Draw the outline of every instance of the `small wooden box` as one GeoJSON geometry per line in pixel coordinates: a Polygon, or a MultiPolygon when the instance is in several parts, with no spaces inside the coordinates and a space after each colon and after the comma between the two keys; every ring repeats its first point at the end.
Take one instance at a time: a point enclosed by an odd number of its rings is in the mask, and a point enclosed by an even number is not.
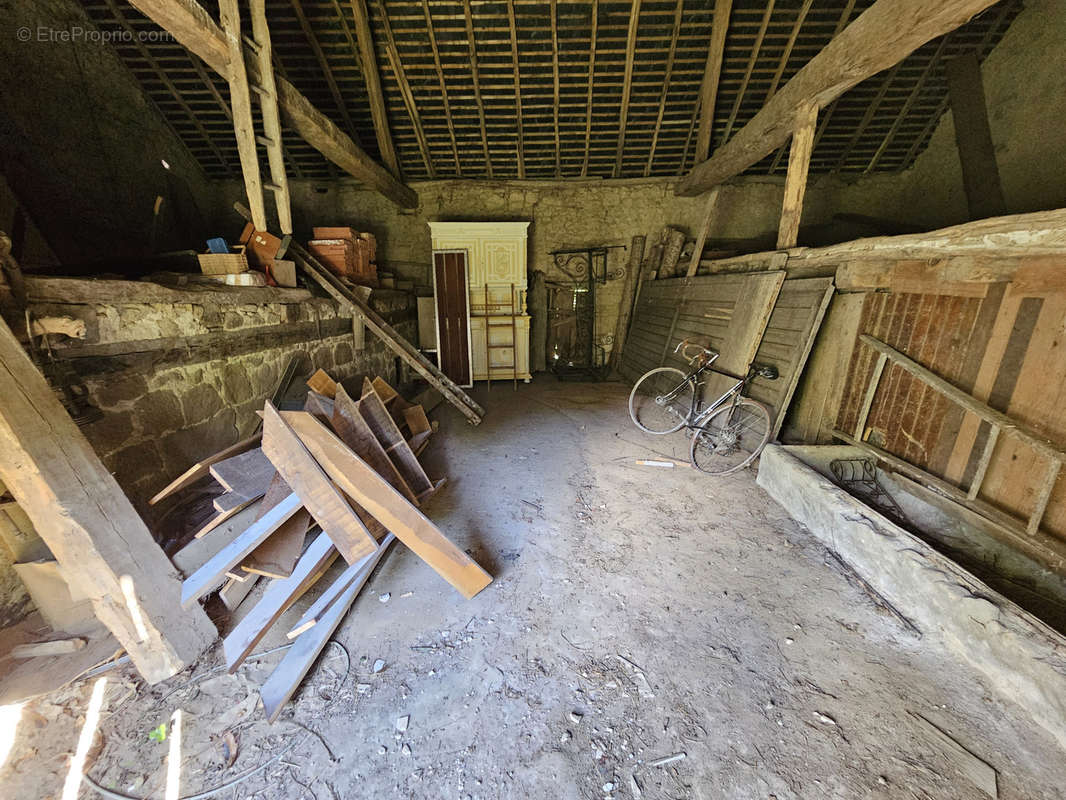
{"type": "Polygon", "coordinates": [[[249,267],[248,260],[244,253],[231,253],[221,254],[207,253],[198,255],[198,260],[202,273],[206,275],[220,275],[235,274],[248,271],[249,267]]]}

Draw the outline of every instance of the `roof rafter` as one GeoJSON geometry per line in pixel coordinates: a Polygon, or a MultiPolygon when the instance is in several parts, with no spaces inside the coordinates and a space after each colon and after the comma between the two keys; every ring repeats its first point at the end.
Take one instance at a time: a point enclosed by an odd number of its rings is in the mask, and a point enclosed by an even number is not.
{"type": "Polygon", "coordinates": [[[587,177],[591,142],[592,118],[596,60],[596,52],[598,32],[599,0],[593,0],[591,8],[591,21],[587,87],[586,104],[584,152],[581,171],[581,177],[587,177]]]}
{"type": "Polygon", "coordinates": [[[711,38],[699,100],[700,111],[696,150],[696,161],[703,161],[709,156],[711,143],[713,120],[716,108],[718,88],[720,81],[726,39],[732,7],[732,0],[716,0],[715,5],[711,38]]]}
{"type": "Polygon", "coordinates": [[[622,97],[619,116],[619,124],[615,163],[613,177],[620,177],[625,143],[625,136],[631,96],[634,57],[641,5],[641,0],[632,0],[627,39],[622,97]]]}
{"type": "Polygon", "coordinates": [[[383,162],[394,175],[401,176],[401,170],[397,157],[389,123],[369,19],[369,12],[366,5],[366,0],[349,0],[355,22],[357,46],[355,50],[358,55],[363,77],[367,90],[375,136],[383,162]]]}
{"type": "Polygon", "coordinates": [[[345,124],[347,132],[354,142],[359,143],[356,127],[350,115],[346,104],[329,62],[324,53],[316,35],[304,11],[300,0],[290,0],[291,6],[306,39],[318,63],[325,81],[336,106],[345,124]]]}
{"type": "Polygon", "coordinates": [[[469,56],[473,80],[474,94],[478,111],[479,123],[487,174],[489,179],[493,179],[493,167],[488,142],[484,105],[480,87],[480,81],[478,61],[475,40],[471,4],[470,0],[463,0],[465,25],[469,56]]]}
{"type": "Polygon", "coordinates": [[[524,144],[525,138],[523,126],[523,113],[518,50],[518,40],[515,13],[514,0],[507,0],[507,11],[509,24],[514,90],[517,132],[516,148],[518,175],[519,179],[526,179],[525,163],[524,144]]]}
{"type": "Polygon", "coordinates": [[[382,22],[382,26],[385,37],[385,44],[386,52],[393,74],[396,79],[415,133],[418,146],[427,172],[432,180],[435,176],[435,171],[418,107],[405,72],[404,67],[395,40],[386,5],[384,0],[378,0],[378,7],[382,22]]]}
{"type": "Polygon", "coordinates": [[[660,132],[664,116],[678,40],[680,33],[684,0],[677,0],[674,19],[662,88],[659,101],[659,107],[648,158],[644,172],[645,177],[649,176],[653,165],[660,132]]]}
{"type": "Polygon", "coordinates": [[[426,22],[427,30],[441,93],[457,176],[462,176],[462,170],[451,107],[441,61],[431,13],[428,0],[422,0],[422,6],[426,22]]]}

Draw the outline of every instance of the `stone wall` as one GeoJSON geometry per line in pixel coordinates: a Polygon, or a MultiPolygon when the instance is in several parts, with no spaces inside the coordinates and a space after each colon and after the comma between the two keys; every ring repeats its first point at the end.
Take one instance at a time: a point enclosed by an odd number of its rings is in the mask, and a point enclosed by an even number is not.
{"type": "MultiPolygon", "coordinates": [[[[358,375],[378,375],[395,382],[395,358],[377,338],[367,332],[362,350],[354,347],[351,317],[331,299],[314,297],[304,289],[170,287],[138,282],[30,278],[27,285],[33,314],[40,316],[70,316],[86,322],[86,338],[54,345],[55,356],[72,365],[103,417],[81,428],[116,479],[143,514],[147,498],[196,461],[252,433],[259,422],[256,413],[274,393],[291,356],[301,355],[300,375],[306,376],[314,368],[322,368],[339,380],[358,375]]],[[[413,302],[410,294],[378,290],[370,297],[373,307],[408,338],[415,338],[413,302]]]]}

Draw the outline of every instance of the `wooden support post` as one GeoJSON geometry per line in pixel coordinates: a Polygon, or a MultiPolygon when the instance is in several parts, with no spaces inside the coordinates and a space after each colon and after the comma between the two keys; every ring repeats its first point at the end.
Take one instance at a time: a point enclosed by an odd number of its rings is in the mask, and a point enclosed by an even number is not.
{"type": "Polygon", "coordinates": [[[857,440],[864,441],[866,423],[878,387],[887,362],[887,355],[881,353],[878,358],[865,395],[856,424],[854,435],[857,440]]]}
{"type": "Polygon", "coordinates": [[[691,259],[685,277],[694,277],[697,273],[702,255],[714,216],[720,191],[720,187],[715,186],[708,195],[703,221],[696,239],[691,259]]]}
{"type": "Polygon", "coordinates": [[[679,196],[696,196],[742,172],[784,144],[793,131],[795,110],[811,102],[823,107],[863,80],[896,64],[923,44],[962,25],[979,12],[994,4],[993,0],[877,0],[794,75],[729,142],[718,148],[712,157],[698,164],[674,189],[679,196]]]}
{"type": "Polygon", "coordinates": [[[790,154],[777,242],[778,249],[787,249],[797,246],[804,197],[817,120],[818,108],[815,103],[809,103],[797,113],[795,130],[793,136],[790,154]]]}
{"type": "Polygon", "coordinates": [[[945,67],[956,139],[970,219],[980,219],[1006,214],[1006,207],[990,127],[979,61],[976,52],[972,50],[947,61],[945,67]]]}
{"type": "Polygon", "coordinates": [[[702,162],[709,157],[710,151],[712,128],[720,79],[725,45],[732,5],[732,0],[716,0],[714,11],[710,44],[700,92],[700,113],[696,147],[696,162],[702,162]]]}
{"type": "Polygon", "coordinates": [[[616,326],[611,361],[611,367],[616,368],[621,359],[627,335],[637,289],[641,276],[641,268],[644,252],[646,237],[642,235],[632,237],[630,248],[629,257],[616,326]]]}
{"type": "Polygon", "coordinates": [[[216,638],[215,628],[199,607],[186,612],[179,609],[180,583],[175,570],[113,478],[6,325],[0,319],[0,385],[6,387],[0,397],[0,477],[55,556],[67,581],[90,599],[97,618],[112,631],[146,681],[154,684],[175,674],[196,659],[216,638]]]}

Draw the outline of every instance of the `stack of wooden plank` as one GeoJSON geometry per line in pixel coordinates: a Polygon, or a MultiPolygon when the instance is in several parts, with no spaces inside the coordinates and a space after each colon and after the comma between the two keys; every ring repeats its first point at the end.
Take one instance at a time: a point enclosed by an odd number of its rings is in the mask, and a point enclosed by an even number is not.
{"type": "Polygon", "coordinates": [[[298,686],[393,540],[399,539],[466,597],[473,597],[491,582],[491,576],[444,535],[418,508],[446,482],[430,479],[417,457],[435,431],[421,406],[408,403],[382,379],[365,380],[358,400],[320,370],[307,382],[311,389],[302,411],[280,411],[269,402],[264,407],[262,433],[194,466],[154,498],[153,502],[210,474],[224,490],[215,500],[216,514],[172,560],[186,576],[181,591],[185,608],[217,589],[227,607],[235,608],[261,576],[271,580],[258,602],[223,641],[227,668],[235,671],[275,622],[341,557],[348,566],[287,633],[294,643],[260,691],[268,717],[272,722],[298,686]]]}
{"type": "Polygon", "coordinates": [[[336,274],[357,284],[373,287],[378,287],[376,256],[376,240],[373,234],[357,232],[348,227],[314,227],[313,231],[314,239],[308,242],[308,248],[314,256],[336,274]]]}

